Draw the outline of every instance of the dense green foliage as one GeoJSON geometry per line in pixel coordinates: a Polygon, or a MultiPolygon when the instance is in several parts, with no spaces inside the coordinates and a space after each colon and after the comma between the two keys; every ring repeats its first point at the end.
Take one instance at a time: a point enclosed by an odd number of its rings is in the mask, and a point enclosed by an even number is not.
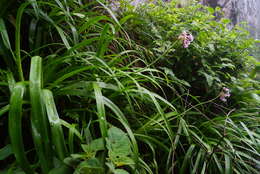
{"type": "Polygon", "coordinates": [[[215,19],[214,14],[221,13],[219,9],[215,10],[195,3],[185,8],[177,8],[175,2],[153,4],[137,7],[122,3],[118,10],[113,12],[105,1],[89,1],[73,0],[65,1],[53,0],[43,1],[30,0],[17,2],[15,9],[0,6],[0,58],[0,138],[0,173],[84,174],[99,174],[106,173],[117,174],[138,173],[143,174],[176,173],[180,174],[191,173],[245,173],[254,174],[260,170],[260,121],[259,117],[260,91],[259,82],[255,79],[260,65],[250,54],[254,48],[254,40],[248,38],[248,33],[240,26],[228,30],[228,19],[215,19]],[[183,44],[189,33],[190,39],[188,45],[183,44]]]}

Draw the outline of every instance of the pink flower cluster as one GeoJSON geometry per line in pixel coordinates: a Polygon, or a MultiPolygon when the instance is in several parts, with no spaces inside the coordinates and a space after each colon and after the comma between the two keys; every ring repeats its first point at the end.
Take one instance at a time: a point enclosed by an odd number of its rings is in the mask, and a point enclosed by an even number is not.
{"type": "Polygon", "coordinates": [[[222,91],[220,93],[220,100],[224,102],[228,101],[227,100],[228,97],[229,99],[230,95],[230,90],[228,89],[229,88],[223,87],[222,91]]]}
{"type": "Polygon", "coordinates": [[[191,43],[194,39],[193,35],[185,31],[184,31],[179,35],[178,39],[181,40],[182,40],[183,46],[184,48],[188,48],[191,43]]]}

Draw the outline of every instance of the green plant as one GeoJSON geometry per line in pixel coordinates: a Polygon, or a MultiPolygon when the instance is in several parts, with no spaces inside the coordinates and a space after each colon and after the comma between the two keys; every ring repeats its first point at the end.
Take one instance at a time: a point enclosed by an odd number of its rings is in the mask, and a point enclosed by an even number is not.
{"type": "Polygon", "coordinates": [[[259,83],[255,80],[257,68],[254,59],[248,55],[252,42],[239,27],[232,30],[227,29],[228,20],[214,21],[214,10],[198,5],[177,9],[174,2],[167,4],[150,4],[145,7],[132,8],[126,4],[127,12],[123,4],[118,12],[111,11],[105,1],[92,1],[87,3],[79,0],[65,1],[54,0],[42,1],[30,0],[18,3],[19,9],[9,12],[8,19],[6,14],[0,20],[0,57],[1,61],[0,82],[0,126],[1,132],[0,153],[1,173],[25,173],[61,174],[101,173],[122,174],[133,173],[148,174],[171,173],[256,173],[259,167],[259,83]],[[188,48],[183,48],[183,40],[179,36],[185,30],[195,36],[188,48]],[[231,88],[231,96],[225,104],[219,100],[221,90],[223,86],[231,88]],[[249,73],[242,73],[245,69],[249,73]]]}
{"type": "Polygon", "coordinates": [[[254,47],[254,40],[249,38],[248,32],[241,27],[237,26],[232,29],[228,29],[229,19],[217,19],[213,14],[220,13],[220,9],[215,10],[209,7],[202,6],[196,2],[189,6],[184,8],[176,8],[176,0],[171,3],[158,5],[150,4],[137,8],[135,11],[129,10],[122,13],[123,16],[131,15],[131,19],[126,22],[125,27],[131,37],[137,42],[141,43],[144,57],[147,64],[153,67],[160,68],[168,75],[170,79],[177,80],[175,79],[183,80],[190,91],[191,94],[209,98],[217,95],[223,86],[229,86],[231,80],[243,78],[244,71],[251,72],[254,65],[254,59],[250,55],[254,47]],[[183,47],[181,34],[186,31],[195,38],[187,48],[183,47]]]}

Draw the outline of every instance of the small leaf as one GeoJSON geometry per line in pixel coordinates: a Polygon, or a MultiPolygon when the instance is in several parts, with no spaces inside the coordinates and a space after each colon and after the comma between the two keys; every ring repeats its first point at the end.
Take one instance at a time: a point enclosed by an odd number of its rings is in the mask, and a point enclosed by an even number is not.
{"type": "Polygon", "coordinates": [[[86,151],[86,157],[88,158],[92,158],[96,156],[96,152],[98,151],[105,150],[103,138],[98,138],[100,139],[96,139],[92,141],[88,144],[87,145],[83,144],[81,145],[83,150],[84,150],[85,153],[86,151]]]}
{"type": "Polygon", "coordinates": [[[111,158],[111,159],[114,163],[116,166],[117,167],[128,165],[133,165],[135,164],[132,158],[125,156],[119,156],[115,154],[110,154],[111,158]]]}
{"type": "Polygon", "coordinates": [[[68,157],[64,159],[64,163],[69,166],[75,168],[76,168],[76,166],[82,161],[80,159],[71,157],[68,157]]]}
{"type": "Polygon", "coordinates": [[[94,152],[102,150],[105,150],[104,143],[102,138],[97,138],[99,139],[96,139],[90,142],[92,143],[85,145],[83,144],[81,145],[84,151],[87,152],[94,152]]]}

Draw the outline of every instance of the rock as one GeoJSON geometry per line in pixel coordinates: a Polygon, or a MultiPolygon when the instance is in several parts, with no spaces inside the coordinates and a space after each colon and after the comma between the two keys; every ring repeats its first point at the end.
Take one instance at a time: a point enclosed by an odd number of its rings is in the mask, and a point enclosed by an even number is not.
{"type": "Polygon", "coordinates": [[[222,8],[225,14],[224,15],[231,20],[231,27],[244,21],[247,22],[249,26],[249,30],[254,38],[258,39],[260,36],[260,17],[259,13],[260,5],[260,0],[202,0],[203,4],[213,6],[211,7],[216,7],[218,6],[222,8]]]}

